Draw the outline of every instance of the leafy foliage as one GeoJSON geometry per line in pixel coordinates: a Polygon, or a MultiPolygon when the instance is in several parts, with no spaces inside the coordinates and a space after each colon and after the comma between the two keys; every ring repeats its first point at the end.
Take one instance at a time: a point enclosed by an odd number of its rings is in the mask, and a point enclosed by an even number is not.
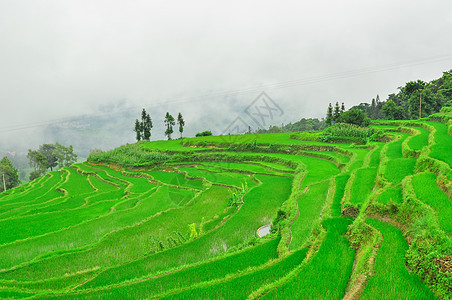
{"type": "Polygon", "coordinates": [[[47,167],[51,169],[52,172],[53,170],[53,168],[57,166],[58,162],[58,158],[56,154],[57,146],[52,144],[44,144],[39,146],[39,150],[38,151],[43,154],[46,158],[48,165],[47,167]]]}
{"type": "Polygon", "coordinates": [[[136,118],[134,130],[136,133],[136,139],[137,141],[144,140],[150,140],[151,134],[151,130],[153,126],[152,120],[149,114],[148,114],[144,108],[143,108],[141,116],[141,121],[137,120],[136,118]]]}
{"type": "Polygon", "coordinates": [[[239,206],[243,204],[244,202],[243,197],[244,199],[244,195],[248,192],[249,189],[247,184],[246,181],[244,185],[242,182],[242,185],[240,189],[239,190],[233,189],[231,192],[231,197],[229,200],[229,206],[239,206]]]}
{"type": "Polygon", "coordinates": [[[352,124],[364,127],[366,127],[370,125],[370,119],[366,116],[368,115],[361,110],[357,109],[350,109],[342,114],[339,120],[344,123],[352,124]]]}
{"type": "Polygon", "coordinates": [[[133,145],[127,145],[105,152],[91,153],[88,159],[89,162],[98,163],[108,163],[120,165],[129,167],[145,165],[150,165],[154,163],[161,163],[169,160],[171,157],[168,155],[158,151],[150,151],[143,148],[138,143],[133,145]]]}
{"type": "Polygon", "coordinates": [[[274,125],[270,125],[268,129],[262,129],[260,128],[254,132],[257,134],[268,133],[295,132],[300,131],[315,131],[324,129],[326,125],[325,121],[314,118],[303,118],[298,121],[293,123],[289,123],[281,126],[274,125]]]}
{"type": "Polygon", "coordinates": [[[181,113],[179,112],[177,119],[177,122],[179,126],[179,131],[182,139],[182,134],[184,129],[185,123],[185,122],[181,113]]]}
{"type": "Polygon", "coordinates": [[[356,125],[343,123],[338,123],[324,130],[322,138],[322,141],[327,142],[350,142],[366,143],[370,141],[375,141],[383,136],[383,132],[369,127],[361,127],[356,125]]]}
{"type": "Polygon", "coordinates": [[[55,147],[54,154],[57,159],[57,162],[60,167],[68,167],[73,164],[77,161],[77,156],[78,155],[73,152],[73,146],[71,145],[67,147],[62,145],[56,142],[55,147]]]}
{"type": "Polygon", "coordinates": [[[34,170],[30,175],[30,180],[33,180],[45,174],[46,170],[48,166],[48,163],[45,156],[41,153],[38,151],[29,149],[27,157],[30,162],[30,166],[35,169],[34,170]]]}
{"type": "Polygon", "coordinates": [[[199,137],[208,136],[212,136],[212,132],[210,131],[202,131],[204,132],[196,133],[196,135],[194,136],[199,137]]]}
{"type": "Polygon", "coordinates": [[[18,172],[18,171],[7,157],[3,157],[3,158],[0,162],[0,192],[6,191],[4,190],[6,186],[6,190],[10,189],[19,185],[20,183],[18,172]]]}
{"type": "Polygon", "coordinates": [[[168,140],[171,140],[171,134],[174,132],[173,127],[175,125],[175,121],[174,117],[167,112],[165,118],[164,122],[166,127],[165,134],[168,138],[168,140]]]}

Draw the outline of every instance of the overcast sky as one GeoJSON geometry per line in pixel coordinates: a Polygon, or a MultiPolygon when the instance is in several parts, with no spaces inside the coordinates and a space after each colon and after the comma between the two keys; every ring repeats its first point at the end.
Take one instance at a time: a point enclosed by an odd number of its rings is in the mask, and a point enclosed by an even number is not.
{"type": "MultiPolygon", "coordinates": [[[[0,131],[38,123],[109,111],[116,108],[137,110],[146,107],[152,112],[163,111],[184,112],[187,124],[206,124],[199,119],[212,120],[214,129],[226,126],[264,90],[279,106],[284,113],[280,121],[295,121],[303,117],[323,117],[329,101],[344,101],[347,107],[363,102],[368,102],[378,94],[382,100],[407,81],[419,79],[427,81],[440,77],[443,71],[452,70],[452,0],[415,1],[411,0],[337,1],[118,1],[75,0],[39,1],[0,0],[0,131]],[[243,89],[252,89],[248,92],[232,93],[243,89]]],[[[159,123],[163,116],[152,116],[159,123]]],[[[191,128],[195,131],[205,128],[191,128]]]]}

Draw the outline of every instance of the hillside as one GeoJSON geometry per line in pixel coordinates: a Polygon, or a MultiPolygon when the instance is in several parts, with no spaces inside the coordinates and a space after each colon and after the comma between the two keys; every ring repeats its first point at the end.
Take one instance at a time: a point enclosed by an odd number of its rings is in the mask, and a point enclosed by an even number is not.
{"type": "Polygon", "coordinates": [[[376,121],[367,129],[337,126],[323,132],[277,133],[202,137],[168,141],[142,142],[91,155],[86,162],[52,172],[27,184],[0,194],[0,298],[129,299],[210,299],[214,298],[237,299],[383,299],[450,299],[452,294],[452,194],[452,108],[443,108],[442,112],[417,121],[376,121]],[[259,238],[258,229],[271,224],[270,234],[259,238]]]}

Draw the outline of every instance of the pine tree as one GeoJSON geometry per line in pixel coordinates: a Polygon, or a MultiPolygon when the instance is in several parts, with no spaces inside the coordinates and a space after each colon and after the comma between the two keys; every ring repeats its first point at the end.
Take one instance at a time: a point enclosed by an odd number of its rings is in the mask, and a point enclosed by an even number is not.
{"type": "Polygon", "coordinates": [[[343,114],[345,111],[345,106],[343,101],[341,107],[341,112],[340,112],[342,116],[342,112],[343,114]]]}
{"type": "Polygon", "coordinates": [[[369,115],[369,116],[371,119],[375,119],[376,113],[376,101],[373,97],[371,104],[369,115]]]}
{"type": "Polygon", "coordinates": [[[144,108],[143,109],[141,115],[141,122],[137,119],[136,118],[134,130],[136,133],[136,137],[137,141],[144,140],[148,140],[149,142],[151,135],[151,130],[153,126],[152,120],[149,114],[148,114],[144,108]]]}
{"type": "Polygon", "coordinates": [[[141,133],[142,129],[141,128],[141,124],[138,119],[136,119],[134,131],[136,132],[136,139],[137,141],[141,141],[141,133]]]}
{"type": "Polygon", "coordinates": [[[185,126],[185,122],[183,118],[181,113],[179,112],[177,119],[177,122],[179,126],[179,131],[182,139],[183,127],[185,126]]]}
{"type": "Polygon", "coordinates": [[[340,111],[339,103],[337,101],[334,109],[334,111],[333,118],[334,122],[339,122],[341,114],[340,111]]]}
{"type": "Polygon", "coordinates": [[[382,119],[383,117],[382,112],[381,110],[384,104],[384,103],[381,102],[380,99],[379,95],[377,93],[376,100],[376,108],[375,119],[382,119]]]}
{"type": "Polygon", "coordinates": [[[327,126],[331,126],[333,122],[333,108],[330,102],[327,110],[326,122],[327,126]]]}
{"type": "Polygon", "coordinates": [[[168,140],[171,140],[171,135],[174,131],[173,130],[173,126],[175,125],[175,121],[174,117],[167,112],[165,118],[164,122],[166,127],[165,134],[168,138],[168,140]]]}
{"type": "Polygon", "coordinates": [[[142,120],[143,132],[143,140],[148,140],[149,142],[151,135],[151,130],[153,126],[152,121],[152,120],[149,114],[146,114],[146,115],[143,121],[142,120]]]}

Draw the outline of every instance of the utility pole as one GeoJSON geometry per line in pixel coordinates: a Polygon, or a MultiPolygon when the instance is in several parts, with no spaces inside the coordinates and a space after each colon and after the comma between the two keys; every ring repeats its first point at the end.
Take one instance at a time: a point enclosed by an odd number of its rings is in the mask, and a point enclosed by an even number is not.
{"type": "Polygon", "coordinates": [[[421,117],[421,108],[422,104],[421,101],[422,91],[420,91],[420,101],[419,116],[419,120],[421,117]]]}

